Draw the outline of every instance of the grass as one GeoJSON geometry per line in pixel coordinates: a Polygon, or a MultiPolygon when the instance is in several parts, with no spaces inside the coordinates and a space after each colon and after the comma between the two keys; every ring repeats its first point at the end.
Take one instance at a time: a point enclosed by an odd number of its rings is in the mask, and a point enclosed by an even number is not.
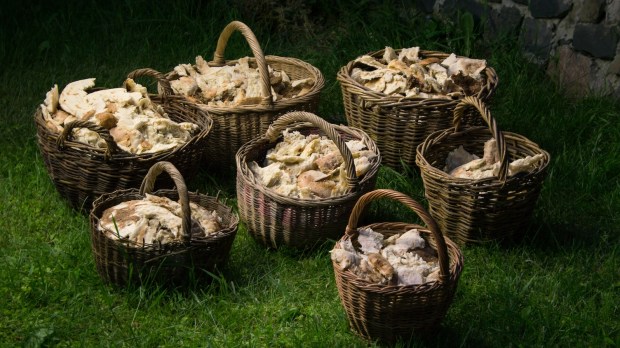
{"type": "MultiPolygon", "coordinates": [[[[465,267],[452,305],[436,338],[400,342],[398,346],[619,346],[620,253],[618,249],[620,216],[620,102],[594,96],[581,100],[566,99],[539,69],[522,59],[510,38],[483,43],[468,23],[442,24],[399,2],[377,1],[347,2],[308,1],[301,12],[287,12],[291,31],[282,30],[282,18],[267,5],[260,11],[248,11],[241,0],[229,3],[218,0],[209,2],[82,1],[11,4],[0,7],[0,80],[0,113],[3,125],[0,129],[0,299],[0,345],[5,346],[249,346],[365,346],[369,344],[351,333],[338,297],[328,253],[331,242],[308,254],[288,250],[268,251],[253,241],[241,225],[228,265],[208,284],[193,284],[184,290],[149,286],[120,290],[104,285],[96,273],[89,240],[87,217],[73,212],[53,188],[37,149],[32,114],[51,86],[96,76],[98,86],[117,87],[131,70],[147,66],[166,72],[180,62],[191,62],[197,54],[211,58],[220,30],[232,19],[242,20],[253,28],[266,54],[298,57],[320,68],[327,79],[319,114],[335,122],[345,122],[335,72],[355,56],[390,45],[397,47],[421,46],[426,49],[459,52],[471,50],[471,56],[487,58],[501,79],[491,110],[501,127],[536,141],[553,155],[550,171],[524,241],[509,247],[494,244],[463,247],[465,267]]],[[[422,182],[414,171],[398,172],[382,167],[377,187],[392,187],[424,202],[422,182]]],[[[234,178],[204,174],[188,184],[191,189],[212,194],[220,191],[230,204],[235,205],[234,178]]],[[[397,206],[382,202],[369,211],[369,218],[378,218],[388,205],[391,218],[409,221],[415,217],[397,206]]],[[[239,35],[234,35],[225,53],[230,59],[252,54],[239,35]]]]}

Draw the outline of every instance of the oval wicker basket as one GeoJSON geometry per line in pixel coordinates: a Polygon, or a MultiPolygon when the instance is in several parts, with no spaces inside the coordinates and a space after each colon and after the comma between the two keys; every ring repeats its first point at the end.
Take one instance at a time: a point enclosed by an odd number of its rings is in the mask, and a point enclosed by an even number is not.
{"type": "MultiPolygon", "coordinates": [[[[337,72],[337,76],[342,92],[346,118],[348,125],[362,129],[375,141],[382,152],[384,164],[396,169],[415,164],[416,148],[427,136],[436,131],[451,127],[452,113],[459,100],[434,99],[419,97],[403,97],[376,92],[355,81],[351,76],[355,61],[351,61],[337,72]]],[[[484,84],[476,96],[488,103],[498,84],[498,78],[493,68],[488,67],[483,70],[484,84]]],[[[420,56],[427,58],[433,58],[446,59],[450,54],[440,52],[420,50],[420,56]]],[[[474,113],[467,113],[463,123],[469,125],[481,125],[474,113]]],[[[385,49],[367,54],[375,58],[382,57],[385,49]]],[[[397,53],[403,49],[397,49],[397,53]]]]}
{"type": "Polygon", "coordinates": [[[383,341],[392,343],[399,339],[408,339],[417,334],[426,335],[435,331],[445,316],[452,302],[463,267],[463,256],[459,248],[448,238],[444,238],[439,228],[433,219],[419,203],[402,193],[392,190],[380,189],[365,194],[357,202],[351,213],[345,234],[337,243],[334,248],[340,248],[341,243],[349,239],[356,240],[358,233],[358,222],[367,204],[377,199],[386,198],[398,201],[416,213],[426,225],[425,227],[416,224],[399,222],[374,223],[361,228],[369,228],[387,237],[416,228],[424,239],[437,253],[440,270],[440,280],[417,285],[406,285],[402,286],[374,284],[359,277],[350,269],[342,270],[336,262],[332,261],[338,293],[352,329],[358,334],[366,339],[383,341]]]}
{"type": "Polygon", "coordinates": [[[208,272],[213,272],[217,266],[222,266],[227,262],[237,231],[239,219],[231,208],[219,202],[217,198],[201,194],[189,192],[179,171],[169,162],[157,162],[147,173],[139,190],[135,189],[120,190],[100,196],[94,203],[90,216],[91,245],[98,273],[105,282],[119,286],[154,283],[172,285],[184,285],[191,279],[208,278],[208,272]],[[106,209],[126,201],[143,199],[146,193],[151,193],[156,177],[165,170],[175,182],[176,190],[158,190],[152,194],[179,201],[182,209],[182,225],[183,237],[181,241],[164,244],[137,244],[130,241],[111,238],[98,228],[100,219],[106,209]],[[214,235],[204,236],[192,236],[190,202],[216,212],[222,219],[222,229],[214,235]]]}
{"type": "MultiPolygon", "coordinates": [[[[208,62],[209,66],[235,65],[238,60],[224,60],[224,54],[229,38],[235,31],[239,31],[244,37],[252,50],[254,57],[249,59],[250,65],[257,67],[261,78],[261,88],[262,100],[260,104],[225,107],[208,105],[201,103],[196,104],[202,109],[208,111],[214,122],[207,151],[207,162],[213,164],[213,169],[226,170],[234,168],[236,152],[242,145],[263,134],[274,120],[286,112],[297,110],[316,112],[318,108],[320,93],[324,85],[324,77],[318,69],[308,63],[296,58],[273,56],[265,56],[256,37],[249,27],[240,21],[233,21],[224,28],[218,40],[213,61],[208,62]],[[268,70],[268,65],[276,70],[285,72],[293,80],[298,79],[311,78],[315,81],[314,85],[308,93],[299,97],[283,99],[273,102],[268,70]]],[[[170,81],[180,77],[174,70],[166,74],[166,78],[170,81]]],[[[152,74],[156,79],[160,76],[157,72],[148,68],[147,74],[152,74]]],[[[166,89],[162,85],[160,90],[166,89]]]]}
{"type": "Polygon", "coordinates": [[[346,220],[358,197],[374,188],[381,159],[379,151],[373,141],[362,131],[350,127],[333,125],[313,114],[299,111],[286,114],[273,123],[264,135],[249,142],[241,147],[236,155],[237,167],[237,176],[236,183],[239,212],[242,221],[246,224],[249,234],[256,240],[267,246],[275,248],[283,245],[300,249],[311,248],[328,239],[337,239],[346,224],[346,220]],[[296,130],[305,135],[314,134],[326,136],[336,144],[343,156],[347,170],[347,182],[349,192],[341,196],[319,199],[310,199],[294,198],[283,196],[264,186],[255,179],[247,164],[253,161],[263,163],[268,150],[274,147],[286,128],[296,130]],[[345,142],[353,139],[362,140],[366,147],[378,155],[371,162],[370,170],[361,178],[357,179],[353,158],[345,142]]]}
{"type": "Polygon", "coordinates": [[[173,163],[188,179],[196,174],[200,162],[203,158],[208,138],[213,122],[206,111],[200,109],[180,97],[163,95],[149,95],[153,103],[161,105],[170,119],[176,122],[191,122],[199,125],[199,132],[188,141],[180,146],[172,149],[152,153],[132,154],[119,149],[108,130],[90,122],[84,121],[75,121],[67,125],[61,133],[51,131],[47,126],[40,108],[37,108],[34,118],[37,130],[38,145],[49,175],[60,195],[67,199],[73,208],[86,213],[90,211],[93,201],[101,194],[127,188],[138,187],[142,179],[152,165],[163,160],[173,163]],[[73,128],[87,128],[98,133],[106,142],[108,148],[102,149],[69,139],[73,128]]]}
{"type": "Polygon", "coordinates": [[[510,239],[523,235],[529,223],[545,177],[550,159],[549,154],[532,141],[518,134],[500,131],[494,119],[482,101],[473,97],[465,97],[454,110],[454,128],[434,133],[418,146],[416,161],[420,169],[430,212],[444,232],[451,238],[461,244],[468,242],[479,242],[498,239],[510,239]],[[483,153],[484,144],[491,136],[496,138],[501,165],[498,176],[484,179],[470,179],[456,178],[443,171],[448,153],[461,145],[469,152],[479,155],[483,153]],[[508,176],[509,159],[517,159],[542,154],[544,158],[532,172],[508,176]],[[468,106],[473,106],[489,127],[474,127],[463,130],[459,129],[460,120],[468,106]]]}

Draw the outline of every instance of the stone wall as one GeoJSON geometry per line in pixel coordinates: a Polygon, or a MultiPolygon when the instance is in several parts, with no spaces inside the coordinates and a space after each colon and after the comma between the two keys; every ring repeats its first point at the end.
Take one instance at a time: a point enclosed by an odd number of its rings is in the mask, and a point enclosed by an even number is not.
{"type": "Polygon", "coordinates": [[[545,69],[550,76],[554,78],[567,93],[576,96],[584,96],[590,94],[611,95],[620,100],[620,0],[416,0],[423,11],[444,16],[456,13],[456,10],[467,11],[484,24],[484,35],[488,40],[505,34],[518,36],[522,50],[527,57],[545,69]]]}

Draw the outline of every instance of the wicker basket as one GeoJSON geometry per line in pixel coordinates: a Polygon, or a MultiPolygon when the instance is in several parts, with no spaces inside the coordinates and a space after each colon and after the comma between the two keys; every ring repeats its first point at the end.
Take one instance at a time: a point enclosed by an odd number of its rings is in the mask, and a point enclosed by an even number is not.
{"type": "MultiPolygon", "coordinates": [[[[452,113],[459,100],[432,99],[419,97],[409,97],[405,98],[376,92],[360,84],[350,76],[355,62],[353,60],[339,70],[337,78],[341,86],[346,117],[348,125],[359,128],[367,132],[381,150],[383,155],[383,164],[399,170],[403,165],[410,166],[415,165],[415,156],[416,146],[422,142],[428,135],[436,131],[451,127],[452,113]]],[[[485,81],[484,87],[475,95],[488,103],[498,83],[498,78],[493,68],[487,67],[482,71],[485,81]]],[[[435,57],[443,60],[450,55],[446,53],[420,50],[420,56],[427,58],[435,57]]],[[[468,114],[463,124],[474,125],[478,122],[474,114],[468,114]]],[[[373,57],[383,57],[384,50],[368,53],[373,57]]]]}
{"type": "Polygon", "coordinates": [[[358,197],[374,188],[381,159],[379,151],[373,141],[362,131],[350,127],[333,125],[313,114],[305,112],[292,112],[283,116],[273,123],[264,136],[257,138],[241,147],[237,154],[237,197],[240,216],[252,237],[263,244],[275,248],[284,245],[301,249],[311,248],[322,241],[338,238],[346,224],[346,220],[358,197]],[[282,132],[287,128],[300,131],[303,135],[316,134],[326,136],[336,144],[343,156],[347,170],[347,184],[350,191],[342,196],[319,199],[306,199],[285,197],[257,182],[247,164],[251,162],[263,163],[268,150],[274,147],[282,132]],[[352,139],[358,139],[363,141],[367,148],[378,155],[371,162],[371,169],[360,179],[356,178],[353,158],[345,142],[352,139]]]}
{"type": "Polygon", "coordinates": [[[178,97],[149,95],[153,102],[162,106],[170,119],[176,122],[191,122],[199,125],[199,132],[181,147],[153,153],[133,154],[120,150],[108,130],[88,121],[74,121],[67,125],[61,133],[53,132],[47,127],[41,109],[37,108],[34,118],[37,130],[38,145],[48,172],[60,195],[67,199],[73,208],[86,213],[90,211],[93,200],[102,194],[124,188],[139,187],[142,178],[153,164],[163,160],[171,162],[178,167],[186,178],[193,177],[197,170],[199,162],[204,156],[204,151],[213,122],[206,112],[178,97]],[[87,128],[98,133],[108,146],[105,150],[82,143],[70,140],[70,135],[74,128],[87,128]]]}
{"type": "Polygon", "coordinates": [[[97,270],[102,279],[111,284],[122,286],[129,284],[143,284],[152,283],[182,285],[188,282],[193,276],[197,279],[204,278],[217,267],[223,265],[227,262],[236,233],[239,220],[230,207],[218,202],[217,198],[187,191],[183,178],[176,168],[169,162],[157,162],[147,173],[139,190],[135,189],[120,190],[100,196],[94,203],[90,216],[90,224],[92,248],[97,270]],[[155,180],[162,171],[166,171],[175,182],[177,190],[158,190],[153,194],[176,200],[181,204],[183,237],[182,241],[165,244],[136,244],[130,241],[109,238],[106,234],[98,229],[99,221],[105,210],[126,201],[143,199],[153,188],[155,180]],[[197,237],[191,235],[191,212],[189,206],[190,201],[210,210],[215,210],[222,219],[222,229],[215,235],[197,237]]]}
{"type": "MultiPolygon", "coordinates": [[[[238,31],[244,36],[255,56],[249,60],[251,66],[256,65],[260,74],[262,83],[262,100],[260,104],[223,107],[198,104],[203,110],[207,110],[214,121],[214,125],[210,135],[209,145],[206,149],[208,162],[214,164],[214,169],[226,170],[235,168],[235,153],[242,145],[263,134],[277,117],[289,111],[300,110],[311,112],[316,112],[318,108],[320,93],[324,85],[324,78],[320,71],[310,64],[295,58],[272,56],[265,56],[254,34],[249,27],[239,21],[233,21],[226,26],[220,35],[214,55],[214,60],[209,62],[209,66],[235,65],[238,60],[224,60],[224,53],[229,39],[233,32],[238,31]],[[313,78],[315,83],[311,90],[306,94],[299,97],[272,101],[272,95],[267,65],[276,70],[283,71],[292,79],[313,78]]],[[[169,81],[180,77],[174,70],[165,75],[169,81]]]]}
{"type": "Polygon", "coordinates": [[[399,339],[408,339],[416,334],[425,335],[433,333],[440,325],[452,302],[463,267],[463,257],[459,248],[449,239],[444,237],[433,219],[420,204],[404,194],[391,190],[381,189],[367,193],[360,198],[351,213],[345,234],[334,247],[338,249],[345,240],[351,239],[355,241],[358,235],[358,221],[368,203],[381,198],[389,198],[402,203],[415,212],[423,220],[427,227],[400,222],[375,223],[365,226],[387,237],[396,234],[400,234],[416,227],[425,240],[437,253],[440,269],[440,280],[417,285],[407,285],[401,286],[374,284],[358,277],[351,269],[343,270],[336,263],[332,262],[339,295],[352,329],[366,339],[393,342],[399,339]]]}
{"type": "Polygon", "coordinates": [[[533,142],[518,134],[500,131],[495,121],[481,100],[473,97],[465,97],[454,110],[454,128],[434,133],[418,146],[416,161],[420,169],[431,213],[445,233],[458,243],[479,242],[497,239],[511,239],[523,234],[530,221],[532,212],[545,179],[550,158],[549,154],[533,142]],[[448,153],[461,145],[470,153],[482,154],[485,142],[491,135],[496,139],[501,163],[499,176],[483,179],[466,179],[453,177],[442,170],[445,164],[448,153]],[[539,154],[543,154],[543,161],[531,172],[508,176],[509,159],[517,159],[539,154]],[[459,131],[459,122],[467,106],[474,106],[489,127],[475,127],[459,131]]]}

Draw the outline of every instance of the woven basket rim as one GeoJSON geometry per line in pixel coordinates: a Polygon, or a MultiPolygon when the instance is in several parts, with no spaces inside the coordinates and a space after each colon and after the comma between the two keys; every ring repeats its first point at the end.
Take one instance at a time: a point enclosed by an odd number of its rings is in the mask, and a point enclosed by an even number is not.
{"type": "MultiPolygon", "coordinates": [[[[237,167],[237,176],[240,176],[245,182],[249,186],[253,189],[259,191],[277,203],[292,206],[311,206],[315,207],[324,206],[330,206],[350,201],[350,200],[363,194],[362,189],[365,183],[371,180],[378,172],[381,161],[381,156],[379,150],[369,136],[363,131],[357,128],[341,125],[331,125],[336,129],[354,136],[358,139],[363,140],[367,147],[372,149],[377,155],[373,160],[370,168],[359,181],[358,189],[341,196],[317,199],[297,198],[292,198],[281,195],[257,182],[254,177],[250,173],[245,154],[252,148],[265,143],[270,143],[269,139],[265,136],[258,137],[247,143],[242,146],[237,153],[236,157],[237,167]]],[[[307,123],[302,122],[290,125],[286,128],[294,130],[312,129],[317,127],[307,123]]]]}
{"type": "MultiPolygon", "coordinates": [[[[140,250],[147,253],[152,252],[156,253],[165,250],[191,249],[193,243],[209,242],[227,238],[232,234],[236,233],[240,221],[238,215],[234,213],[233,208],[221,202],[215,197],[194,192],[188,191],[190,201],[205,208],[212,209],[197,203],[202,198],[212,199],[214,206],[228,209],[230,214],[230,221],[228,225],[220,230],[216,233],[202,237],[198,237],[192,236],[188,243],[181,241],[174,241],[170,243],[163,244],[149,243],[137,243],[120,240],[116,238],[110,238],[107,233],[98,229],[93,229],[92,233],[99,234],[117,246],[121,246],[127,249],[140,250]]],[[[139,196],[146,197],[146,195],[140,195],[140,190],[132,187],[131,189],[117,190],[113,192],[103,194],[96,199],[93,203],[93,207],[89,215],[94,222],[98,224],[101,217],[94,213],[102,206],[114,200],[122,199],[122,202],[137,199],[133,197],[139,196]]],[[[174,189],[160,189],[149,194],[167,197],[178,195],[178,192],[174,189]]]]}
{"type": "MultiPolygon", "coordinates": [[[[165,109],[170,107],[177,106],[181,108],[189,107],[194,109],[194,111],[204,113],[204,118],[206,123],[206,127],[201,124],[194,123],[200,127],[200,131],[195,134],[187,141],[179,146],[173,148],[160,151],[138,154],[133,154],[119,148],[109,157],[107,148],[99,148],[80,142],[69,139],[64,140],[65,145],[57,151],[81,153],[92,158],[105,158],[105,160],[110,162],[119,161],[142,161],[158,159],[162,160],[171,156],[194,144],[199,139],[207,137],[213,126],[213,120],[207,111],[203,110],[180,98],[172,96],[168,96],[162,97],[155,94],[149,94],[149,98],[154,99],[153,103],[162,107],[165,109]],[[160,98],[163,101],[159,102],[160,98]]],[[[36,126],[43,135],[56,141],[61,137],[61,133],[54,132],[47,127],[44,120],[43,113],[39,105],[34,113],[34,118],[36,126]]]]}
{"type": "MultiPolygon", "coordinates": [[[[203,103],[200,101],[197,102],[186,99],[190,102],[193,103],[201,109],[205,110],[214,115],[239,114],[262,112],[270,112],[277,111],[288,108],[292,106],[308,103],[319,95],[325,84],[325,80],[320,70],[309,63],[297,58],[271,55],[266,55],[265,59],[267,63],[274,62],[282,63],[303,68],[314,77],[315,83],[309,92],[299,97],[276,100],[272,105],[253,104],[224,107],[220,106],[214,106],[203,103]]],[[[172,81],[180,76],[173,70],[164,75],[167,80],[172,81]]],[[[225,60],[225,65],[233,65],[237,63],[239,59],[225,60]]],[[[256,57],[248,57],[250,62],[256,63],[256,57]]],[[[209,61],[208,64],[213,63],[213,61],[209,61]]]]}
{"type": "MultiPolygon", "coordinates": [[[[338,81],[349,84],[348,87],[355,88],[357,93],[361,96],[366,98],[373,103],[385,107],[422,106],[430,107],[445,106],[453,106],[459,103],[462,98],[454,99],[429,98],[417,97],[406,97],[398,96],[376,92],[361,84],[352,78],[350,74],[353,68],[354,60],[351,60],[344,66],[339,69],[336,76],[338,81]]],[[[476,95],[479,98],[485,99],[490,97],[496,89],[498,82],[498,78],[494,68],[487,65],[487,66],[482,72],[486,83],[476,95]]],[[[438,51],[420,50],[420,55],[427,56],[439,56],[448,57],[450,54],[438,51]]],[[[371,52],[366,54],[374,57],[380,56],[384,53],[385,49],[371,52]]],[[[394,52],[399,52],[404,48],[398,48],[394,52]]],[[[464,57],[458,55],[456,57],[464,57]]]]}

